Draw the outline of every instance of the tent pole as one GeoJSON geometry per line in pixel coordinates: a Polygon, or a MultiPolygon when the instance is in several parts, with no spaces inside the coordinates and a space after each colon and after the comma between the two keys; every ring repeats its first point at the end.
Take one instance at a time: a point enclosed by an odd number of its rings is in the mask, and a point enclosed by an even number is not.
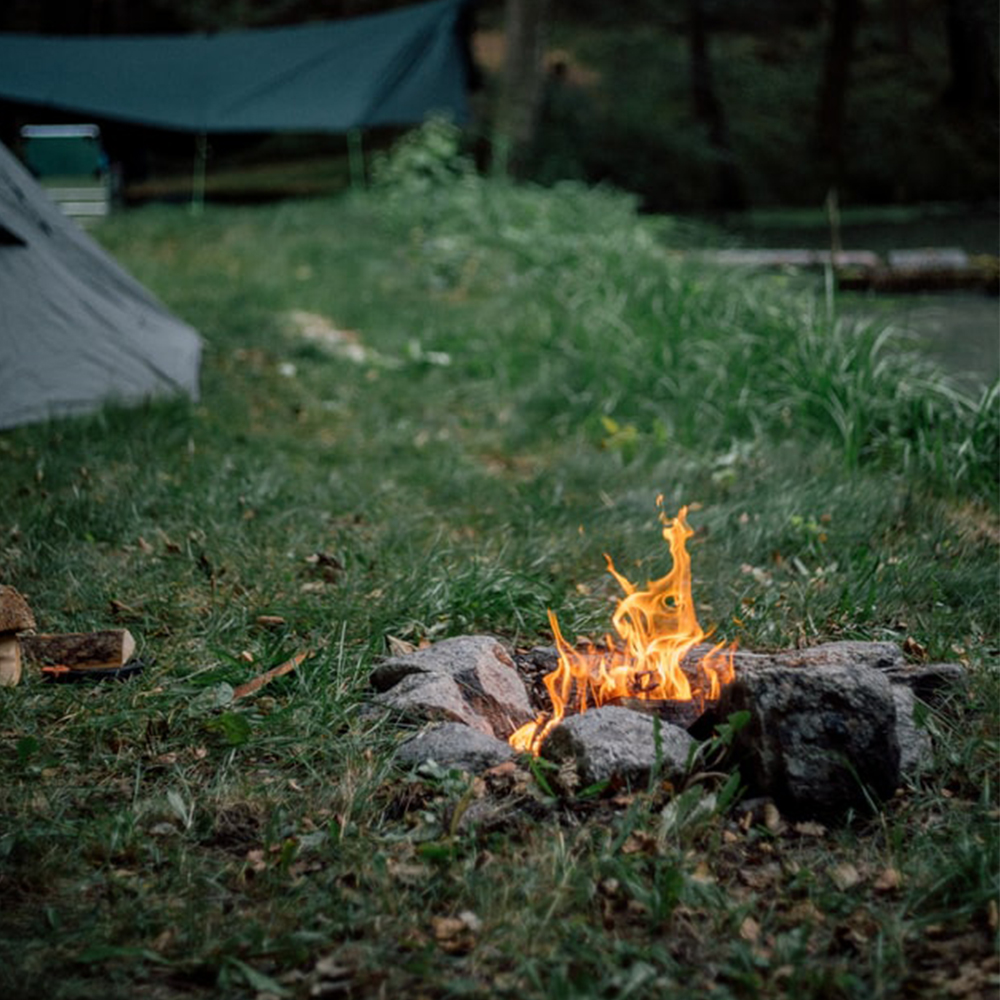
{"type": "Polygon", "coordinates": [[[208,150],[207,136],[205,132],[199,132],[196,138],[195,153],[192,182],[192,198],[190,208],[191,214],[200,215],[204,208],[206,176],[206,169],[208,150]]]}
{"type": "Polygon", "coordinates": [[[362,189],[366,186],[364,152],[362,141],[362,131],[358,128],[350,128],[347,133],[350,177],[352,187],[362,189]]]}

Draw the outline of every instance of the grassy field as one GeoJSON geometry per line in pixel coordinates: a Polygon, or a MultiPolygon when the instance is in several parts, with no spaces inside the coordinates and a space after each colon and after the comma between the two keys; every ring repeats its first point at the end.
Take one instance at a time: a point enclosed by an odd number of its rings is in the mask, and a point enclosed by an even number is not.
{"type": "Polygon", "coordinates": [[[0,434],[0,578],[28,595],[43,630],[129,627],[149,665],[140,678],[111,686],[44,685],[36,676],[0,693],[0,994],[11,997],[877,997],[994,997],[997,986],[998,408],[996,388],[970,397],[884,326],[838,318],[837,305],[771,280],[692,266],[680,254],[704,236],[669,219],[638,218],[627,197],[563,186],[546,192],[479,181],[434,133],[399,153],[370,194],[242,208],[211,207],[196,220],[179,207],[148,207],[108,220],[98,239],[206,338],[200,403],[164,402],[0,434]],[[692,502],[694,588],[702,622],[745,647],[763,650],[844,638],[907,640],[913,656],[967,663],[971,684],[920,717],[935,737],[935,763],[874,817],[835,828],[745,821],[739,806],[711,806],[712,778],[678,790],[660,783],[598,799],[551,797],[528,769],[483,780],[433,769],[399,773],[389,758],[405,729],[363,711],[369,670],[392,636],[412,643],[483,630],[521,647],[547,640],[546,608],[557,610],[567,636],[605,628],[612,589],[601,553],[634,577],[662,575],[670,561],[657,532],[655,496],[663,492],[667,511],[692,502]],[[231,687],[306,649],[312,658],[255,697],[230,705],[231,687]]]}

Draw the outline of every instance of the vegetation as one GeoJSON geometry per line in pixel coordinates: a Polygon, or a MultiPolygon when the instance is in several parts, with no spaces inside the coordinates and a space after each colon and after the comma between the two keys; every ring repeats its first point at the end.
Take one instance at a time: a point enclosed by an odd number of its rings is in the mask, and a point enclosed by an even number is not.
{"type": "Polygon", "coordinates": [[[481,180],[459,156],[450,130],[433,125],[382,166],[376,190],[339,199],[208,210],[196,220],[177,207],[148,207],[102,223],[98,238],[205,337],[202,396],[0,434],[2,579],[25,593],[45,630],[127,626],[139,638],[146,671],[131,682],[88,687],[27,682],[0,692],[0,992],[17,997],[655,997],[987,996],[997,975],[998,390],[970,397],[882,326],[840,319],[836,302],[784,283],[699,265],[681,253],[708,238],[669,218],[639,218],[630,197],[568,185],[548,191],[481,180]],[[391,637],[413,642],[484,630],[522,647],[547,640],[545,608],[556,608],[567,635],[603,628],[609,612],[602,551],[633,577],[665,570],[653,499],[662,491],[667,511],[695,501],[693,563],[701,619],[748,648],[775,648],[845,637],[906,641],[911,655],[968,663],[970,686],[921,717],[935,738],[935,763],[872,819],[829,830],[737,806],[722,743],[707,748],[710,775],[676,790],[659,781],[594,797],[552,797],[546,777],[524,769],[476,779],[430,767],[401,774],[390,757],[405,729],[364,711],[368,671],[391,637]],[[227,691],[303,649],[314,654],[297,671],[234,705],[227,691]]]}

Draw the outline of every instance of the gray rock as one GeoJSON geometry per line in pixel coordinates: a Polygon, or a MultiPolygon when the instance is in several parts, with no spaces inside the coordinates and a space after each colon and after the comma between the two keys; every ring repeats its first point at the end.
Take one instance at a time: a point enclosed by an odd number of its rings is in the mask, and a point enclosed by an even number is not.
{"type": "MultiPolygon", "coordinates": [[[[575,762],[579,783],[583,786],[606,780],[616,779],[636,785],[645,782],[657,764],[656,721],[649,715],[621,707],[605,706],[565,719],[551,732],[542,745],[541,756],[556,763],[575,762]]],[[[661,762],[665,778],[676,781],[686,773],[690,750],[694,741],[684,730],[665,722],[659,722],[661,762]]]]}
{"type": "Polygon", "coordinates": [[[967,671],[961,664],[947,663],[935,664],[901,664],[886,671],[887,675],[894,685],[906,685],[921,700],[932,705],[941,702],[948,693],[965,684],[967,680],[967,671]]]}
{"type": "Polygon", "coordinates": [[[410,718],[422,721],[448,720],[463,723],[474,730],[491,737],[495,735],[489,722],[470,707],[454,678],[441,674],[414,674],[403,678],[392,688],[375,696],[376,704],[395,710],[410,718]]]}
{"type": "Polygon", "coordinates": [[[900,752],[900,773],[906,777],[913,777],[932,763],[932,744],[930,734],[924,729],[918,727],[915,719],[916,697],[910,688],[901,684],[892,684],[892,693],[896,710],[896,734],[900,752]]]}
{"type": "Polygon", "coordinates": [[[443,767],[478,773],[512,758],[514,753],[509,744],[459,723],[451,722],[430,727],[405,741],[396,749],[395,759],[404,766],[411,766],[431,760],[443,767]]]}
{"type": "Polygon", "coordinates": [[[488,728],[474,726],[505,740],[514,730],[535,717],[526,689],[510,655],[496,639],[488,636],[458,636],[403,656],[389,658],[374,668],[370,679],[373,686],[383,694],[378,701],[405,684],[405,696],[408,707],[414,708],[419,700],[421,683],[427,683],[439,703],[441,695],[436,693],[451,688],[446,681],[451,681],[466,706],[467,711],[456,710],[449,697],[448,703],[453,718],[468,721],[470,713],[485,720],[488,728]]]}
{"type": "Polygon", "coordinates": [[[770,796],[789,816],[819,818],[829,822],[843,818],[849,810],[869,811],[874,801],[891,795],[900,782],[900,750],[896,729],[896,712],[892,686],[882,671],[862,665],[822,663],[802,667],[776,666],[744,670],[724,689],[719,708],[721,718],[746,709],[751,721],[737,734],[737,746],[744,775],[755,790],[770,796]]]}
{"type": "Polygon", "coordinates": [[[744,670],[768,666],[795,667],[793,668],[835,666],[888,670],[902,666],[905,662],[902,648],[893,642],[838,641],[799,649],[785,650],[773,653],[760,653],[738,650],[734,655],[734,670],[738,675],[744,670]]]}

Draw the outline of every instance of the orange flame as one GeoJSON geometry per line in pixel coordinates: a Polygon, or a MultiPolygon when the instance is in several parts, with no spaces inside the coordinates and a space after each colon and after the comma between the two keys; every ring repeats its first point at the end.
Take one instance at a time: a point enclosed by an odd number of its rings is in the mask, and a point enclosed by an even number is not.
{"type": "Polygon", "coordinates": [[[716,645],[698,663],[694,682],[681,665],[687,653],[707,636],[697,621],[691,593],[691,568],[685,541],[694,534],[686,520],[688,506],[682,507],[673,521],[663,513],[661,497],[657,498],[663,535],[669,546],[673,565],[665,577],[648,582],[642,591],[617,571],[607,554],[608,569],[624,592],[611,619],[619,640],[606,634],[604,650],[590,647],[582,651],[570,645],[564,638],[552,610],[548,614],[559,655],[558,665],[544,680],[553,707],[550,716],[544,713],[512,734],[508,740],[515,749],[537,754],[541,744],[574,702],[577,713],[621,698],[690,701],[717,700],[723,686],[733,678],[732,653],[735,646],[716,645]]]}

